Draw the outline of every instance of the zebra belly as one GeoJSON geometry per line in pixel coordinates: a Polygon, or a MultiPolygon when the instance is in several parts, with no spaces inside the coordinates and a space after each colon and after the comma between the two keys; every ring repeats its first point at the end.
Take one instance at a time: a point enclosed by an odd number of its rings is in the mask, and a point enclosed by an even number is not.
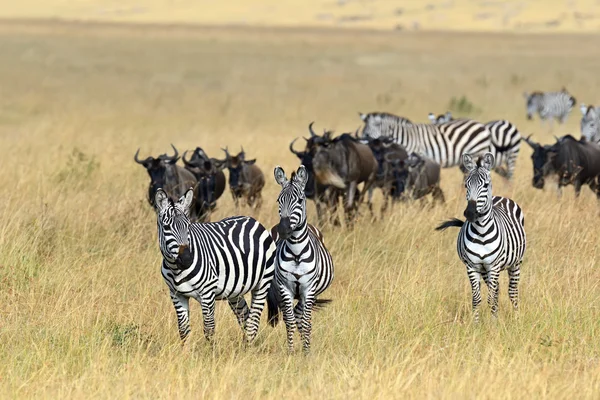
{"type": "Polygon", "coordinates": [[[301,263],[297,264],[294,262],[284,262],[279,264],[279,268],[278,273],[283,284],[289,291],[295,295],[304,295],[311,287],[314,283],[316,273],[314,264],[301,263]]]}

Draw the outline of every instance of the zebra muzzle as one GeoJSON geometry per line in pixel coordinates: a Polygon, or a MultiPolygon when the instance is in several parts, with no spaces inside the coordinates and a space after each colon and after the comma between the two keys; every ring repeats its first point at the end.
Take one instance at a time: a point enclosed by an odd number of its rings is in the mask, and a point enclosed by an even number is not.
{"type": "Polygon", "coordinates": [[[185,268],[190,267],[193,261],[193,257],[192,254],[188,245],[180,245],[178,249],[178,256],[176,260],[176,264],[181,267],[185,268]]]}
{"type": "Polygon", "coordinates": [[[479,213],[477,211],[477,206],[476,201],[470,200],[468,203],[467,207],[464,212],[464,215],[468,222],[473,222],[479,217],[479,213]]]}

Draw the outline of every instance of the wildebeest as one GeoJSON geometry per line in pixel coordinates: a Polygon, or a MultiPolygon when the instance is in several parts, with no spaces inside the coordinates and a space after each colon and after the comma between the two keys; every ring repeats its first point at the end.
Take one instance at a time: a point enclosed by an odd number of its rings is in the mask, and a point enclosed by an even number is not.
{"type": "Polygon", "coordinates": [[[424,155],[416,153],[412,153],[405,162],[405,173],[400,172],[399,176],[402,182],[398,185],[400,189],[412,192],[411,196],[413,200],[420,199],[431,193],[434,201],[439,201],[443,203],[445,200],[443,192],[440,186],[440,174],[441,168],[439,164],[424,155]]]}
{"type": "Polygon", "coordinates": [[[346,133],[332,139],[330,131],[323,135],[323,141],[319,145],[313,159],[313,166],[317,183],[324,185],[331,185],[346,192],[344,208],[347,222],[352,224],[357,209],[365,193],[374,182],[377,171],[377,162],[369,146],[360,142],[350,134],[346,133]],[[358,200],[354,200],[357,193],[357,187],[358,183],[364,183],[363,188],[358,194],[358,200]]]}
{"type": "Polygon", "coordinates": [[[229,185],[233,200],[236,208],[238,208],[238,203],[240,198],[245,198],[249,207],[253,207],[260,209],[262,202],[261,192],[265,184],[264,174],[259,167],[255,164],[256,159],[248,160],[245,159],[245,153],[242,147],[240,154],[233,156],[230,155],[227,147],[224,151],[227,157],[223,160],[219,160],[229,171],[229,185]]]}
{"type": "Polygon", "coordinates": [[[223,171],[224,165],[213,158],[209,158],[202,148],[196,147],[189,160],[186,159],[187,150],[183,155],[182,160],[186,169],[194,174],[198,182],[197,198],[195,208],[201,222],[207,222],[210,218],[210,213],[215,210],[217,201],[224,192],[226,181],[223,171]]]}
{"type": "Polygon", "coordinates": [[[325,216],[327,212],[330,214],[331,222],[335,225],[341,225],[337,213],[337,206],[339,198],[342,193],[340,189],[331,186],[319,184],[315,179],[313,164],[313,159],[320,144],[323,143],[323,137],[316,134],[311,126],[315,123],[310,122],[309,127],[310,136],[308,139],[304,138],[306,142],[305,151],[297,151],[293,148],[296,139],[290,143],[290,151],[298,157],[305,168],[307,173],[308,179],[305,189],[305,194],[307,198],[313,200],[315,203],[318,219],[321,224],[325,221],[325,216]]]}
{"type": "Polygon", "coordinates": [[[587,184],[600,200],[600,145],[584,140],[579,141],[569,134],[557,139],[556,144],[543,146],[533,141],[528,137],[524,139],[534,150],[532,156],[534,175],[532,183],[535,188],[542,189],[544,185],[544,180],[546,176],[553,174],[558,175],[558,185],[559,189],[569,184],[573,184],[576,196],[579,196],[582,184],[587,184]]]}
{"type": "MultiPolygon", "coordinates": [[[[180,197],[184,195],[190,187],[196,187],[197,181],[193,174],[189,171],[175,164],[179,158],[179,154],[176,148],[171,144],[175,153],[172,157],[164,153],[155,158],[150,156],[143,160],[139,160],[139,147],[135,154],[134,160],[145,167],[151,179],[148,190],[148,202],[154,208],[154,200],[157,189],[162,188],[173,201],[177,201],[180,197]]],[[[190,217],[194,221],[198,220],[198,216],[194,211],[190,217]]],[[[192,211],[196,208],[192,206],[192,211]]]]}

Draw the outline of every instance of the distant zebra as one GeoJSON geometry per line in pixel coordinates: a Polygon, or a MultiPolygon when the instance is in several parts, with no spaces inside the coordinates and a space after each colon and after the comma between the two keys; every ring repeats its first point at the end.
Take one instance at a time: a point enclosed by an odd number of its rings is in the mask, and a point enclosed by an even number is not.
{"type": "Polygon", "coordinates": [[[310,350],[312,323],[312,312],[316,303],[325,303],[325,301],[316,298],[329,287],[333,279],[334,269],[332,258],[324,243],[322,234],[318,229],[307,223],[306,201],[304,189],[307,181],[307,173],[305,167],[301,165],[288,181],[282,168],[278,166],[274,169],[275,180],[283,187],[278,197],[280,223],[272,229],[272,233],[276,238],[277,248],[275,262],[275,284],[279,290],[278,294],[272,287],[269,293],[269,319],[274,326],[277,322],[278,306],[280,303],[287,332],[288,350],[293,351],[293,338],[297,326],[303,342],[303,348],[306,353],[310,350]],[[299,300],[296,306],[292,305],[295,299],[299,300]]]}
{"type": "Polygon", "coordinates": [[[376,112],[364,114],[359,112],[359,115],[365,124],[362,134],[363,139],[369,137],[376,140],[383,133],[395,129],[396,126],[407,123],[410,124],[411,122],[409,119],[385,112],[376,112]]]}
{"type": "MultiPolygon", "coordinates": [[[[492,145],[489,150],[494,156],[495,164],[494,170],[500,175],[510,180],[514,174],[516,163],[520,149],[521,136],[516,126],[507,120],[495,120],[483,124],[490,130],[492,145]]],[[[446,123],[455,119],[449,111],[444,114],[439,115],[436,117],[433,113],[429,113],[428,117],[431,122],[435,124],[446,123]]]]}
{"type": "Polygon", "coordinates": [[[414,124],[400,119],[393,123],[393,119],[388,118],[385,123],[380,123],[380,114],[367,114],[363,119],[365,126],[363,132],[368,132],[371,137],[387,136],[393,138],[395,142],[404,147],[409,155],[413,152],[422,154],[438,163],[442,168],[446,168],[460,165],[462,154],[466,152],[477,155],[489,151],[491,143],[490,132],[483,124],[472,120],[455,120],[439,124],[414,124]]]}
{"type": "Polygon", "coordinates": [[[582,117],[580,125],[581,133],[582,137],[586,138],[586,140],[600,144],[600,107],[594,107],[593,105],[587,106],[585,104],[581,104],[580,109],[582,113],[582,117]]]}
{"type": "Polygon", "coordinates": [[[542,121],[549,121],[550,128],[552,128],[554,119],[557,119],[561,125],[566,121],[568,115],[576,103],[576,99],[563,88],[560,92],[544,92],[536,91],[530,94],[526,93],[523,94],[526,100],[527,119],[532,120],[534,114],[538,113],[542,121]]]}
{"type": "Polygon", "coordinates": [[[184,342],[190,332],[189,321],[189,298],[195,298],[201,305],[204,323],[204,333],[207,340],[213,336],[215,328],[214,314],[215,310],[215,300],[227,299],[249,342],[255,338],[258,329],[260,318],[274,273],[274,257],[276,248],[269,231],[253,218],[240,216],[226,218],[218,222],[204,223],[190,223],[189,211],[193,198],[193,189],[188,190],[175,204],[166,195],[162,189],[158,189],[155,198],[158,215],[157,224],[160,249],[163,256],[162,267],[162,275],[170,291],[171,298],[177,315],[180,338],[184,342]],[[252,292],[252,301],[249,309],[243,295],[252,292]]]}
{"type": "Polygon", "coordinates": [[[435,230],[443,230],[449,227],[461,227],[457,241],[457,251],[460,258],[466,266],[472,289],[472,302],[475,323],[479,320],[478,306],[481,302],[480,281],[482,277],[488,287],[488,301],[493,316],[497,317],[498,301],[498,281],[500,272],[507,269],[509,277],[509,297],[516,311],[518,307],[518,286],[520,275],[520,268],[526,248],[526,236],[524,228],[524,215],[517,203],[510,199],[492,195],[492,188],[490,172],[494,163],[493,155],[487,152],[476,164],[470,154],[463,155],[463,163],[469,174],[465,182],[468,204],[464,213],[466,220],[453,219],[440,224],[435,230]]]}

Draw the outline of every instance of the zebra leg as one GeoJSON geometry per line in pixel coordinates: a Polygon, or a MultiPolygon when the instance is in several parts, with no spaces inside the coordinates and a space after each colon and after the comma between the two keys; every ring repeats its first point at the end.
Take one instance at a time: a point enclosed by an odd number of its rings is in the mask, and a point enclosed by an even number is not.
{"type": "Polygon", "coordinates": [[[522,262],[518,262],[514,267],[508,269],[509,281],[508,291],[509,297],[515,311],[518,311],[518,285],[520,277],[520,266],[522,262]]]}
{"type": "Polygon", "coordinates": [[[241,326],[242,330],[244,330],[249,315],[249,311],[247,303],[242,295],[238,297],[228,298],[228,303],[235,315],[239,325],[241,326]]]}
{"type": "Polygon", "coordinates": [[[188,336],[190,332],[189,319],[189,298],[175,293],[171,291],[170,294],[176,313],[178,322],[178,328],[181,341],[184,343],[188,336]]]}
{"type": "Polygon", "coordinates": [[[252,290],[251,295],[252,296],[249,314],[246,324],[246,335],[248,343],[252,342],[255,338],[257,334],[260,322],[260,318],[266,302],[270,284],[274,284],[273,279],[269,277],[270,278],[263,278],[259,286],[252,290]]]}
{"type": "Polygon", "coordinates": [[[475,323],[479,323],[479,312],[478,307],[481,302],[481,293],[480,284],[481,274],[476,271],[472,270],[468,271],[468,275],[470,282],[472,290],[472,302],[473,318],[475,323]]]}
{"type": "Polygon", "coordinates": [[[498,295],[499,291],[498,284],[498,274],[493,270],[487,271],[483,274],[483,278],[488,288],[488,304],[491,310],[492,316],[497,319],[498,303],[498,295]]]}
{"type": "Polygon", "coordinates": [[[215,296],[214,291],[210,290],[203,293],[200,298],[200,302],[202,310],[203,315],[204,329],[204,334],[206,339],[210,341],[214,335],[215,329],[215,322],[214,318],[215,306],[215,296]]]}
{"type": "Polygon", "coordinates": [[[296,322],[293,309],[293,295],[284,287],[280,285],[280,291],[282,299],[281,304],[282,311],[283,317],[286,327],[287,335],[288,351],[293,353],[294,341],[294,335],[296,328],[296,322]]]}
{"type": "Polygon", "coordinates": [[[302,334],[301,325],[301,319],[304,309],[304,303],[301,299],[296,305],[294,308],[294,314],[296,322],[296,324],[299,330],[300,334],[302,334]]]}
{"type": "Polygon", "coordinates": [[[307,295],[304,304],[304,309],[302,315],[301,328],[303,344],[303,351],[307,354],[310,350],[311,335],[312,325],[312,311],[315,301],[314,295],[307,295]]]}

